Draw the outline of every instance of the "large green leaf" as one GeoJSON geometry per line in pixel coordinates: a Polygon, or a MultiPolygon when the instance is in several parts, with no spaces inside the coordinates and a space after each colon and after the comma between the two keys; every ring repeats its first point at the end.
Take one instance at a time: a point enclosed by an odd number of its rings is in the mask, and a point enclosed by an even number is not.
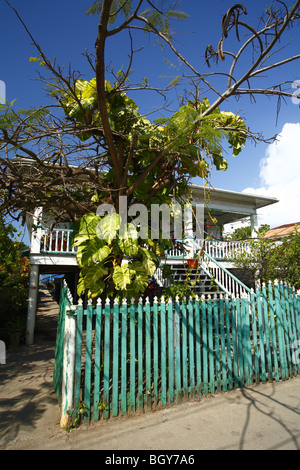
{"type": "Polygon", "coordinates": [[[97,236],[97,231],[96,233],[97,226],[100,220],[99,217],[92,213],[86,213],[80,220],[80,221],[75,224],[73,234],[73,246],[77,246],[97,236]]]}
{"type": "Polygon", "coordinates": [[[133,276],[137,273],[136,272],[129,264],[124,264],[121,266],[116,266],[113,272],[112,277],[115,284],[117,290],[126,290],[129,285],[131,284],[133,276]]]}
{"type": "Polygon", "coordinates": [[[78,248],[76,255],[76,259],[79,266],[82,267],[86,265],[90,265],[95,262],[103,262],[111,253],[111,249],[104,240],[99,239],[96,237],[85,243],[81,244],[78,248]]]}
{"type": "Polygon", "coordinates": [[[77,289],[78,295],[80,295],[88,288],[89,293],[93,298],[99,295],[103,292],[105,285],[104,280],[103,282],[103,277],[107,275],[108,271],[99,264],[95,264],[90,266],[85,266],[81,269],[80,278],[77,289]]]}
{"type": "Polygon", "coordinates": [[[142,253],[143,257],[141,267],[147,274],[147,275],[152,276],[156,270],[157,267],[155,261],[153,257],[153,253],[147,249],[143,247],[141,247],[140,250],[142,253]]]}
{"type": "Polygon", "coordinates": [[[119,214],[109,214],[101,218],[97,226],[97,235],[100,239],[104,240],[108,243],[110,243],[115,239],[116,239],[120,221],[119,214]]]}
{"type": "Polygon", "coordinates": [[[132,291],[132,295],[137,294],[144,292],[148,285],[149,279],[148,275],[143,271],[138,271],[140,272],[137,272],[133,281],[130,287],[129,291],[132,291]]]}
{"type": "Polygon", "coordinates": [[[137,231],[134,225],[130,223],[128,223],[124,228],[124,234],[122,234],[122,238],[118,238],[118,244],[123,253],[127,256],[135,256],[138,254],[139,248],[137,235],[137,231]]]}

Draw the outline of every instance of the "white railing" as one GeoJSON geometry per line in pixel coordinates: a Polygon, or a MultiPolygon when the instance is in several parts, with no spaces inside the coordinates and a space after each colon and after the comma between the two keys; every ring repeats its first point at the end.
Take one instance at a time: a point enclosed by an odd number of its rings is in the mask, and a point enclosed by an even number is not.
{"type": "Polygon", "coordinates": [[[238,279],[229,271],[221,265],[204,251],[203,253],[203,257],[201,261],[201,266],[204,271],[211,277],[222,290],[229,295],[235,297],[240,297],[244,295],[250,294],[251,290],[238,279]]]}
{"type": "MultiPolygon", "coordinates": [[[[213,258],[219,260],[230,259],[233,254],[241,253],[249,249],[249,244],[246,242],[209,240],[190,240],[188,239],[183,242],[179,240],[175,242],[174,247],[166,251],[166,258],[180,258],[182,259],[193,258],[196,251],[195,242],[198,248],[203,248],[206,253],[213,258]]],[[[72,247],[72,241],[73,229],[53,229],[52,231],[42,228],[38,228],[38,236],[36,237],[40,250],[41,253],[75,253],[77,249],[72,247]]]]}
{"type": "Polygon", "coordinates": [[[201,267],[214,281],[224,292],[231,296],[235,297],[250,294],[251,289],[249,288],[237,278],[229,271],[225,268],[213,257],[203,249],[201,245],[199,245],[194,241],[193,243],[195,252],[199,252],[199,259],[201,267]]]}
{"type": "MultiPolygon", "coordinates": [[[[249,250],[249,243],[240,241],[228,241],[208,240],[210,241],[204,240],[204,250],[212,257],[216,259],[229,259],[235,254],[239,254],[249,250]]],[[[196,241],[198,244],[200,242],[196,241]]],[[[202,243],[199,245],[202,246],[202,243]]]]}
{"type": "Polygon", "coordinates": [[[72,243],[73,229],[53,229],[52,231],[43,229],[42,228],[40,238],[40,253],[70,253],[75,254],[76,249],[72,247],[72,243]]]}
{"type": "Polygon", "coordinates": [[[195,242],[200,248],[204,247],[203,248],[212,258],[224,260],[225,259],[230,259],[235,254],[239,254],[249,250],[249,243],[240,241],[230,241],[208,240],[189,240],[187,239],[183,246],[181,241],[175,242],[174,247],[168,250],[166,254],[166,258],[193,258],[195,251],[195,242]]]}

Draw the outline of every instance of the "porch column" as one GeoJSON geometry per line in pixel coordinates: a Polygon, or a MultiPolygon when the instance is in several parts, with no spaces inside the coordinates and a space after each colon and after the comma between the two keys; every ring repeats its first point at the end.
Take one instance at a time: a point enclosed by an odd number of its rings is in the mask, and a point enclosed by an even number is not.
{"type": "Polygon", "coordinates": [[[257,235],[256,231],[257,231],[259,226],[258,221],[258,217],[256,211],[254,215],[253,213],[250,217],[251,229],[251,237],[253,238],[257,237],[257,235]]]}
{"type": "MultiPolygon", "coordinates": [[[[40,253],[40,248],[42,233],[42,229],[39,225],[36,229],[31,229],[31,235],[30,233],[31,241],[31,247],[30,252],[35,254],[40,253]]],[[[42,208],[36,208],[34,212],[33,223],[35,225],[37,225],[41,219],[42,215],[42,208]]]]}
{"type": "Polygon", "coordinates": [[[38,293],[39,281],[39,266],[34,263],[31,267],[30,278],[29,293],[28,304],[27,321],[26,340],[26,344],[29,345],[33,344],[34,340],[34,334],[35,322],[37,306],[38,293]]]}
{"type": "Polygon", "coordinates": [[[193,245],[192,241],[193,237],[193,219],[192,206],[189,204],[185,204],[184,209],[184,234],[187,239],[186,243],[186,247],[188,251],[187,258],[193,258],[194,253],[193,252],[193,245]]]}

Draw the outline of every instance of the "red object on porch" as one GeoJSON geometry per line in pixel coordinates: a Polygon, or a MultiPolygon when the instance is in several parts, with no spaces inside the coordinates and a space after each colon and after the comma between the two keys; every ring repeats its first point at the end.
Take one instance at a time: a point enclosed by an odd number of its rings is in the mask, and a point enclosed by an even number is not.
{"type": "Polygon", "coordinates": [[[196,269],[198,265],[198,260],[196,259],[190,259],[186,260],[188,261],[188,266],[193,269],[196,269]]]}

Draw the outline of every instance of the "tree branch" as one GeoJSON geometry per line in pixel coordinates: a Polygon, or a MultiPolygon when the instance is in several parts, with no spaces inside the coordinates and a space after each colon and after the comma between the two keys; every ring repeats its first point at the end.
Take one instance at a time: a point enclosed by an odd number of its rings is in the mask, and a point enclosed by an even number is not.
{"type": "Polygon", "coordinates": [[[112,4],[112,0],[104,0],[103,3],[102,10],[98,27],[98,33],[95,46],[96,50],[96,62],[95,66],[96,74],[97,92],[98,106],[100,113],[104,132],[108,145],[109,150],[116,176],[116,184],[120,185],[122,176],[121,175],[121,169],[116,150],[111,130],[108,118],[106,103],[105,88],[105,43],[107,35],[107,27],[110,11],[112,4]]]}

